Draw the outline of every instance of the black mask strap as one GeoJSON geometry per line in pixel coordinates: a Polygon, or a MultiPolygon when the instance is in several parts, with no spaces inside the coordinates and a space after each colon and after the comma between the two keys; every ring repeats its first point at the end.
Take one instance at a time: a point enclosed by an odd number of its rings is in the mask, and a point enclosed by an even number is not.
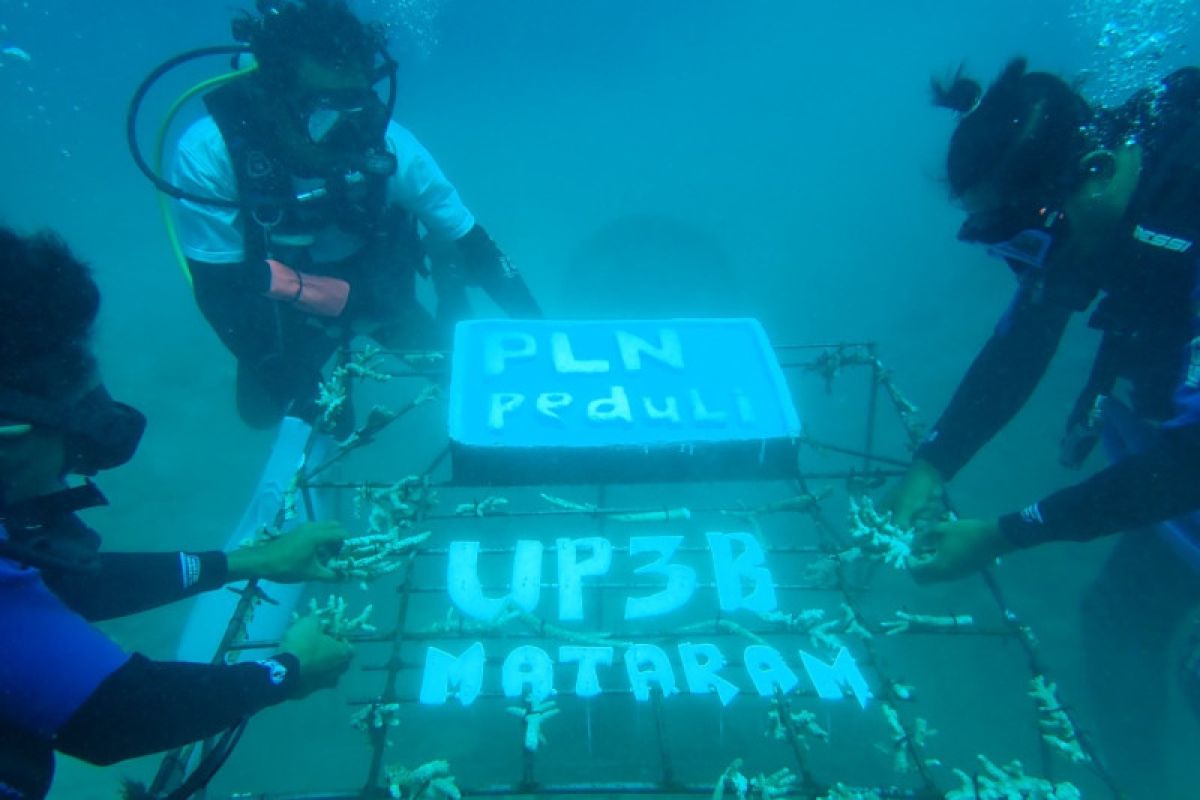
{"type": "Polygon", "coordinates": [[[104,496],[90,481],[85,484],[9,506],[0,506],[0,524],[4,529],[6,538],[0,538],[0,557],[34,568],[81,573],[93,572],[99,568],[98,552],[99,536],[74,516],[78,510],[108,504],[104,496]]]}

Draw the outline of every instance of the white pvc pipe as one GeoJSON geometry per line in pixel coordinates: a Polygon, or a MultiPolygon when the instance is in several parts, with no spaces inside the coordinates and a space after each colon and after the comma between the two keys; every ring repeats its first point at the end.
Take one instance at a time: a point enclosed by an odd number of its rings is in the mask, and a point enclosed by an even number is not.
{"type": "MultiPolygon", "coordinates": [[[[308,458],[309,465],[322,463],[333,448],[333,441],[329,436],[314,432],[310,424],[293,417],[284,417],[276,441],[253,496],[225,546],[226,551],[236,549],[244,541],[254,538],[263,526],[273,524],[283,504],[286,491],[301,464],[310,439],[314,440],[308,458]]],[[[178,661],[209,662],[214,656],[240,599],[239,595],[224,589],[206,593],[198,598],[183,629],[176,655],[178,661]]],[[[286,585],[263,581],[258,586],[277,604],[261,603],[256,605],[247,626],[246,638],[257,641],[278,641],[291,620],[291,615],[304,588],[301,584],[286,585]]],[[[301,497],[296,500],[296,517],[283,525],[285,531],[303,522],[322,519],[326,504],[318,492],[311,491],[311,517],[308,504],[301,497]]],[[[240,658],[263,657],[262,651],[245,651],[240,658]]]]}

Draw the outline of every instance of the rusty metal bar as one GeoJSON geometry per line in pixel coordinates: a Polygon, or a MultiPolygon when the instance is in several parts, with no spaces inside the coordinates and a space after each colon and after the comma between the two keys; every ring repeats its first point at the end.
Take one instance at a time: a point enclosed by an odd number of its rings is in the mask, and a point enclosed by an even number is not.
{"type": "Polygon", "coordinates": [[[873,466],[875,441],[878,413],[878,404],[882,371],[876,355],[874,344],[870,344],[865,347],[872,361],[870,369],[870,387],[868,391],[868,405],[864,449],[862,457],[862,470],[869,470],[873,466]]]}

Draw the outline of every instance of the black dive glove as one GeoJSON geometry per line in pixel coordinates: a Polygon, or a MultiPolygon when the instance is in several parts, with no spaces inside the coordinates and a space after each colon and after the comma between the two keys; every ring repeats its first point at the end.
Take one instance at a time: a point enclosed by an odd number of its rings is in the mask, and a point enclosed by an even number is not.
{"type": "Polygon", "coordinates": [[[460,252],[464,278],[469,284],[480,286],[511,318],[536,319],[544,316],[540,308],[517,269],[482,227],[477,224],[456,243],[460,252]]]}

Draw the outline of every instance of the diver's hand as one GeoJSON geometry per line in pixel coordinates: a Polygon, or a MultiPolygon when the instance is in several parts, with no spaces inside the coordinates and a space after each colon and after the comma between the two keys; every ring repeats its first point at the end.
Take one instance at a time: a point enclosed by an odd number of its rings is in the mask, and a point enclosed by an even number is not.
{"type": "Polygon", "coordinates": [[[349,534],[341,524],[334,522],[312,522],[299,525],[287,533],[269,542],[233,551],[227,555],[229,581],[260,579],[283,583],[297,583],[309,581],[337,581],[341,578],[325,564],[330,554],[336,551],[349,534]]]}
{"type": "Polygon", "coordinates": [[[481,225],[477,224],[457,241],[465,278],[469,284],[478,285],[512,319],[542,319],[545,315],[517,268],[481,225]]]}
{"type": "Polygon", "coordinates": [[[907,472],[885,498],[880,510],[892,512],[894,524],[901,528],[912,527],[913,519],[936,499],[942,496],[944,484],[942,477],[934,467],[926,462],[918,459],[914,461],[907,472]]]}
{"type": "Polygon", "coordinates": [[[320,689],[333,687],[349,667],[354,654],[353,647],[347,641],[333,637],[324,632],[320,618],[314,615],[307,615],[294,622],[286,631],[281,642],[281,650],[294,656],[300,664],[300,685],[298,696],[304,696],[320,689]]]}
{"type": "Polygon", "coordinates": [[[952,580],[968,576],[985,567],[998,557],[1015,549],[1003,534],[996,520],[957,520],[938,524],[917,534],[913,548],[915,555],[909,562],[909,570],[918,584],[952,580]]]}

